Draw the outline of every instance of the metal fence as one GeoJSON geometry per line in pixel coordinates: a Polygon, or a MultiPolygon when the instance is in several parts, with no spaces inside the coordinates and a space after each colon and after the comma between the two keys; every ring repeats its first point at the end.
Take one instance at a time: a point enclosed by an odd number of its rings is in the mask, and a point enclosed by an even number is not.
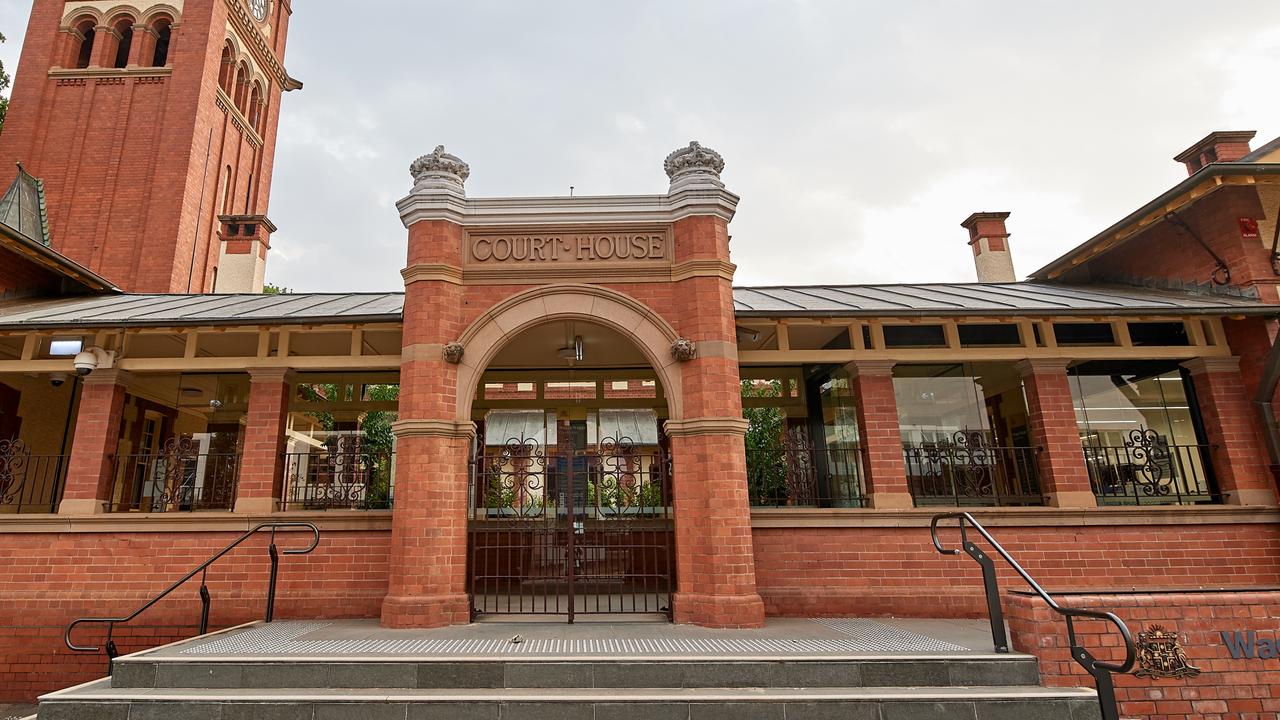
{"type": "Polygon", "coordinates": [[[1099,505],[1137,505],[1214,503],[1221,501],[1212,474],[1211,445],[1176,445],[1168,443],[1167,438],[1148,428],[1130,431],[1122,445],[1085,444],[1083,450],[1090,479],[1099,505]]]}
{"type": "Polygon", "coordinates": [[[746,456],[747,479],[751,504],[755,507],[863,507],[865,503],[863,472],[863,453],[861,447],[849,445],[838,448],[816,449],[807,434],[792,428],[776,446],[748,448],[746,456]]]}
{"type": "Polygon", "coordinates": [[[989,445],[983,432],[959,431],[946,441],[904,445],[904,457],[909,488],[917,506],[1037,506],[1046,504],[1040,484],[1037,460],[1039,448],[989,445]]]}
{"type": "Polygon", "coordinates": [[[55,513],[60,499],[68,457],[63,455],[34,455],[20,439],[0,440],[0,514],[21,513],[55,513]]]}
{"type": "Polygon", "coordinates": [[[341,443],[334,447],[319,448],[310,452],[287,454],[285,460],[284,493],[281,503],[281,510],[325,510],[338,509],[361,510],[383,510],[392,508],[394,493],[394,453],[387,451],[366,451],[357,444],[349,445],[341,443]]]}
{"type": "Polygon", "coordinates": [[[105,503],[107,512],[179,512],[232,510],[235,502],[241,458],[239,452],[201,453],[199,444],[189,438],[176,438],[167,442],[159,453],[119,455],[115,460],[115,483],[109,500],[105,503]]]}

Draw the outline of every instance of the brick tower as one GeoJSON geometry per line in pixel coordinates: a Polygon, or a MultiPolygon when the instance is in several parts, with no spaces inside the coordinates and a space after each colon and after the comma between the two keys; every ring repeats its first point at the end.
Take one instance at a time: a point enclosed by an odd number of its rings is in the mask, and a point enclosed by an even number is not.
{"type": "Polygon", "coordinates": [[[300,87],[283,66],[291,0],[190,0],[172,4],[150,0],[124,0],[123,4],[58,0],[34,0],[9,111],[0,140],[0,170],[19,163],[45,183],[53,248],[133,292],[260,292],[273,224],[266,218],[282,92],[300,87]]]}

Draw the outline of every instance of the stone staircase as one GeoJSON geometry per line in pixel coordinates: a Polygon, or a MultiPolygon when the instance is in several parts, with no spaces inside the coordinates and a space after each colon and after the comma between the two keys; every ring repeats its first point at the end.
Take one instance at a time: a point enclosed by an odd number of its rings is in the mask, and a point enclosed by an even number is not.
{"type": "Polygon", "coordinates": [[[1092,690],[1041,687],[1035,659],[1024,655],[753,659],[728,658],[584,659],[323,658],[163,657],[143,653],[116,659],[113,676],[40,698],[39,720],[719,720],[1092,720],[1101,717],[1092,690]]]}

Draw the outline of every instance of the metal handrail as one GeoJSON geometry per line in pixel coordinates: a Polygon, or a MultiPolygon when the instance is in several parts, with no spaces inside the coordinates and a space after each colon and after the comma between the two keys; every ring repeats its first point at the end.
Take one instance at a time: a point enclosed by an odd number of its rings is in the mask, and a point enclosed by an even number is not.
{"type": "Polygon", "coordinates": [[[317,548],[320,541],[320,531],[314,523],[299,521],[262,523],[252,528],[221,550],[127,616],[111,618],[79,618],[70,623],[64,631],[64,642],[69,649],[76,652],[98,652],[102,646],[78,646],[72,640],[72,634],[78,626],[91,623],[107,625],[105,645],[108,658],[108,675],[111,669],[110,662],[120,655],[112,637],[116,625],[130,622],[162,600],[197,575],[201,574],[200,596],[202,605],[200,627],[200,635],[207,633],[211,598],[207,586],[207,570],[215,562],[261,531],[270,529],[271,539],[268,549],[270,560],[270,575],[265,615],[265,622],[273,621],[279,561],[279,554],[293,555],[308,554],[317,548]],[[312,542],[305,548],[278,550],[275,542],[277,530],[287,528],[306,528],[312,531],[312,542]]]}
{"type": "Polygon", "coordinates": [[[931,521],[931,536],[935,550],[944,555],[959,555],[961,550],[944,548],[937,532],[940,521],[957,519],[963,550],[981,565],[993,641],[997,654],[1010,652],[1000,599],[997,577],[991,557],[969,539],[966,530],[966,523],[984,538],[989,544],[1050,608],[1066,619],[1069,643],[1073,660],[1094,678],[1103,720],[1119,720],[1119,712],[1115,697],[1112,673],[1129,673],[1138,657],[1136,647],[1127,625],[1116,615],[1110,612],[1062,606],[1034,580],[971,514],[966,512],[953,512],[936,515],[931,521]],[[1107,621],[1118,630],[1123,639],[1126,653],[1124,661],[1120,663],[1109,663],[1097,659],[1081,645],[1076,634],[1075,621],[1078,617],[1107,621]]]}

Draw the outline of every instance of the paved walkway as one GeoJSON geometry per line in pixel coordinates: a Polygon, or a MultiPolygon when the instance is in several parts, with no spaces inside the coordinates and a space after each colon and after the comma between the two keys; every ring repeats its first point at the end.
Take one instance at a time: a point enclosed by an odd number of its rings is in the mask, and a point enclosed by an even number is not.
{"type": "Polygon", "coordinates": [[[380,627],[376,620],[290,621],[250,625],[143,653],[155,659],[214,660],[284,658],[331,659],[373,658],[400,659],[469,658],[491,660],[511,658],[569,659],[722,658],[849,658],[914,656],[977,657],[993,655],[988,625],[983,621],[950,620],[817,618],[813,619],[770,619],[765,628],[752,630],[720,630],[664,623],[482,623],[431,630],[391,630],[380,627]]]}

